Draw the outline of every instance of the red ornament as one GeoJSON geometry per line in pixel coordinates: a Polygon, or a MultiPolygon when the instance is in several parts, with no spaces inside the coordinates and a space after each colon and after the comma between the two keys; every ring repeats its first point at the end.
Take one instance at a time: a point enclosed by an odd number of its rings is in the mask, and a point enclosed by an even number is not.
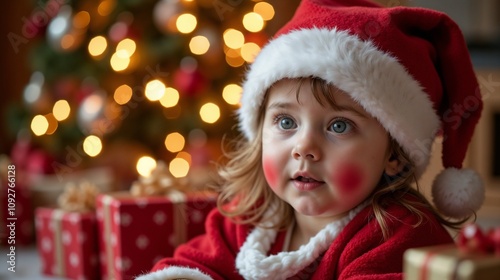
{"type": "Polygon", "coordinates": [[[109,37],[113,42],[117,43],[122,40],[126,38],[129,31],[129,26],[124,22],[115,22],[117,23],[113,24],[109,30],[109,37]]]}
{"type": "Polygon", "coordinates": [[[141,36],[142,32],[137,27],[133,26],[129,26],[128,32],[126,37],[131,39],[137,42],[137,41],[141,40],[141,36]]]}
{"type": "Polygon", "coordinates": [[[80,86],[80,80],[74,77],[65,77],[67,78],[62,78],[57,80],[54,84],[53,86],[53,90],[54,94],[57,99],[63,99],[67,100],[71,102],[74,97],[76,96],[80,86]]]}
{"type": "Polygon", "coordinates": [[[39,149],[38,149],[31,152],[28,157],[28,161],[26,166],[26,170],[28,174],[32,175],[36,175],[49,174],[54,173],[54,169],[52,167],[52,163],[54,162],[54,158],[47,153],[39,149]]]}
{"type": "Polygon", "coordinates": [[[33,149],[32,145],[29,139],[21,138],[14,143],[14,144],[11,150],[11,155],[10,155],[12,163],[17,166],[16,167],[16,168],[23,169],[25,169],[27,165],[29,155],[33,149]]]}
{"type": "MultiPolygon", "coordinates": [[[[457,240],[457,244],[460,250],[465,253],[491,253],[494,251],[494,247],[499,245],[494,243],[494,239],[490,238],[490,235],[485,235],[481,229],[477,224],[468,224],[463,227],[459,235],[457,240]]],[[[500,233],[495,233],[495,236],[499,235],[500,233]]]]}
{"type": "Polygon", "coordinates": [[[52,166],[54,159],[51,155],[39,148],[34,147],[30,140],[23,138],[19,138],[14,144],[11,151],[11,158],[12,164],[16,165],[16,169],[30,177],[30,178],[35,177],[38,175],[55,173],[52,166]]]}
{"type": "Polygon", "coordinates": [[[139,33],[141,33],[134,29],[132,25],[134,21],[134,15],[129,12],[123,12],[118,15],[118,21],[113,24],[109,30],[109,37],[115,44],[126,38],[137,38],[139,33]]]}
{"type": "Polygon", "coordinates": [[[207,85],[207,81],[203,74],[197,70],[187,71],[183,69],[178,69],[174,74],[173,80],[174,86],[180,93],[188,96],[193,97],[204,91],[207,85]]]}
{"type": "Polygon", "coordinates": [[[500,257],[500,227],[496,227],[489,230],[488,235],[489,239],[492,240],[494,248],[493,248],[496,255],[500,257]]]}

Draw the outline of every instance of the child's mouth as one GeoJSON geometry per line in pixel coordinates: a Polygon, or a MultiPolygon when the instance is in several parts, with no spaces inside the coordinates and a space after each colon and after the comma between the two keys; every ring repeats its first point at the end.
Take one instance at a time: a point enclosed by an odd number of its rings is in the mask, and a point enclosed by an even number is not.
{"type": "Polygon", "coordinates": [[[294,185],[297,190],[302,191],[309,191],[317,188],[324,184],[324,182],[320,181],[317,180],[310,177],[302,176],[297,176],[292,180],[294,185]]]}
{"type": "Polygon", "coordinates": [[[311,178],[300,176],[295,179],[296,180],[302,182],[319,182],[316,180],[311,178]]]}

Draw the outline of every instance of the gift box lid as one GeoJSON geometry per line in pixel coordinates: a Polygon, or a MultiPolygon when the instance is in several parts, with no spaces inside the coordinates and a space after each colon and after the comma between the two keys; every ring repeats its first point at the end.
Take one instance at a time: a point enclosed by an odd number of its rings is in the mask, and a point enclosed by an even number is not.
{"type": "Polygon", "coordinates": [[[415,279],[441,280],[446,279],[465,279],[496,280],[500,279],[500,257],[493,254],[476,253],[472,254],[466,254],[460,251],[458,247],[453,244],[409,249],[404,253],[404,272],[406,280],[415,279]]]}

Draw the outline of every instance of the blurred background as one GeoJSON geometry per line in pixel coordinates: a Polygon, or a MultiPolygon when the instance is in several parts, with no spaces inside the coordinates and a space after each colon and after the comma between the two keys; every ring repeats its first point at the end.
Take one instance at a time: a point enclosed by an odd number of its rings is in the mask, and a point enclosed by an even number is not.
{"type": "Polygon", "coordinates": [[[223,136],[233,137],[234,111],[238,105],[242,73],[271,34],[291,16],[298,1],[280,2],[249,1],[103,0],[78,1],[56,0],[41,0],[10,4],[8,15],[2,19],[2,32],[6,39],[2,49],[3,91],[0,153],[10,156],[19,171],[24,171],[32,177],[36,174],[54,174],[61,182],[68,175],[91,168],[110,167],[118,185],[114,188],[124,188],[141,173],[146,174],[158,159],[169,163],[174,176],[183,177],[192,168],[204,168],[220,156],[220,144],[223,136]]]}

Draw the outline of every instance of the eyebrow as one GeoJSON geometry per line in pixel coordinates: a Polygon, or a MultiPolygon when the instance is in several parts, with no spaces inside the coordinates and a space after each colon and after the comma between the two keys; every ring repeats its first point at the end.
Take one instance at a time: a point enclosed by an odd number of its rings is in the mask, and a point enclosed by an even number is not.
{"type": "MultiPolygon", "coordinates": [[[[360,117],[368,119],[370,117],[366,114],[367,113],[361,112],[353,107],[348,105],[343,105],[335,104],[334,108],[332,108],[336,111],[341,112],[351,112],[356,115],[360,117]]],[[[281,102],[277,101],[272,103],[267,107],[267,110],[276,109],[289,109],[295,106],[296,105],[286,102],[281,102]]]]}
{"type": "Polygon", "coordinates": [[[339,105],[337,103],[334,109],[338,111],[347,111],[351,112],[360,117],[368,119],[369,117],[366,112],[361,112],[353,107],[352,106],[344,105],[339,105]]]}
{"type": "Polygon", "coordinates": [[[287,109],[293,107],[294,107],[294,105],[290,103],[286,102],[274,102],[267,106],[267,108],[268,110],[273,109],[287,109]]]}

